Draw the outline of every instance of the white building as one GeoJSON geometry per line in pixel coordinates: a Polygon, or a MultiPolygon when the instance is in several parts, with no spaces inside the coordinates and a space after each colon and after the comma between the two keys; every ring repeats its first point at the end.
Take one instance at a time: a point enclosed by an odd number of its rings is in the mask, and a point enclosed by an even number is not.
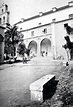
{"type": "MultiPolygon", "coordinates": [[[[55,8],[53,8],[49,11],[44,13],[40,12],[39,15],[34,16],[27,19],[24,19],[23,22],[21,21],[17,23],[19,27],[21,30],[21,31],[24,35],[24,42],[26,46],[27,47],[31,48],[31,53],[35,54],[37,56],[42,55],[42,53],[45,53],[45,55],[57,58],[60,56],[64,57],[64,59],[66,58],[66,54],[65,49],[61,46],[66,43],[65,42],[64,36],[65,37],[66,35],[66,31],[64,27],[64,24],[69,23],[67,24],[71,26],[72,28],[73,26],[73,1],[67,3],[69,4],[59,8],[53,7],[55,8]]],[[[71,40],[73,40],[73,34],[70,35],[71,40]]]]}

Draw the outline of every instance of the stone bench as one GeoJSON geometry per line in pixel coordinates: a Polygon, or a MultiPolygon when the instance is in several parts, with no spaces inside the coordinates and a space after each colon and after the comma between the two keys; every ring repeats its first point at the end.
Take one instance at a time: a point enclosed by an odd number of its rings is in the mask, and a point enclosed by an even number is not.
{"type": "MultiPolygon", "coordinates": [[[[52,81],[55,80],[55,75],[47,75],[42,77],[43,77],[37,80],[38,80],[30,84],[30,87],[29,88],[30,88],[30,96],[31,96],[31,99],[32,101],[40,101],[43,102],[44,99],[44,97],[47,93],[45,94],[45,92],[47,92],[48,91],[48,93],[49,93],[49,90],[51,87],[50,87],[51,85],[49,84],[50,83],[52,84],[52,81]],[[49,86],[47,87],[47,86],[49,86]],[[48,87],[49,87],[49,88],[48,87]]],[[[48,94],[49,95],[49,94],[48,94]]]]}

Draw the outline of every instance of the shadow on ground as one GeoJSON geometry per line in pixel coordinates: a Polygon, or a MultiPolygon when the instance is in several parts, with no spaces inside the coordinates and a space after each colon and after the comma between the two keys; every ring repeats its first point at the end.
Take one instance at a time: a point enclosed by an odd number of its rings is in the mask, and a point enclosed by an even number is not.
{"type": "Polygon", "coordinates": [[[49,81],[45,86],[44,84],[43,91],[43,99],[44,101],[51,98],[54,94],[56,90],[58,82],[58,80],[53,80],[49,81]]]}

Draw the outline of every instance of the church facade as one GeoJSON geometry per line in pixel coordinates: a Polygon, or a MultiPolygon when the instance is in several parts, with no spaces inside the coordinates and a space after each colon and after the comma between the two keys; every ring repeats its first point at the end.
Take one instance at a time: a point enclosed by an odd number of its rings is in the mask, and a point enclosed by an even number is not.
{"type": "MultiPolygon", "coordinates": [[[[64,29],[65,24],[67,24],[72,27],[73,27],[73,3],[72,1],[67,3],[69,4],[58,8],[55,7],[50,10],[50,11],[43,13],[44,12],[39,12],[39,15],[34,16],[27,19],[24,19],[23,22],[21,21],[17,23],[19,27],[20,30],[21,28],[21,31],[24,35],[24,42],[27,48],[31,49],[30,55],[31,54],[37,56],[47,56],[57,59],[57,58],[61,58],[65,59],[66,58],[66,54],[65,49],[61,46],[65,44],[65,40],[64,38],[67,34],[65,27],[64,29]]],[[[73,34],[70,34],[70,38],[72,42],[73,40],[73,34]]]]}

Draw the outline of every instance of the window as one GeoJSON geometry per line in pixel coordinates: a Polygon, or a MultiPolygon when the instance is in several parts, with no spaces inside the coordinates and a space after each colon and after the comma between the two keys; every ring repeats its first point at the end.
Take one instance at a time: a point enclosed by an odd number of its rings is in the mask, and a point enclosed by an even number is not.
{"type": "Polygon", "coordinates": [[[73,18],[73,14],[71,14],[70,13],[69,18],[73,18]]]}
{"type": "Polygon", "coordinates": [[[3,17],[3,25],[5,22],[5,17],[3,17]]]}
{"type": "Polygon", "coordinates": [[[2,12],[3,14],[3,10],[2,8],[2,12]]]}
{"type": "Polygon", "coordinates": [[[2,22],[1,17],[0,19],[0,25],[2,22]]]}
{"type": "Polygon", "coordinates": [[[43,24],[41,23],[40,21],[39,25],[43,24]]]}
{"type": "Polygon", "coordinates": [[[42,31],[45,35],[47,32],[47,28],[46,28],[42,31]]]}
{"type": "Polygon", "coordinates": [[[68,25],[68,23],[65,23],[64,25],[65,29],[68,25]]]}
{"type": "Polygon", "coordinates": [[[8,6],[6,4],[5,6],[6,10],[8,10],[8,6]]]}
{"type": "Polygon", "coordinates": [[[56,21],[55,17],[53,20],[52,18],[52,22],[55,22],[56,21]]]}
{"type": "Polygon", "coordinates": [[[34,36],[34,31],[31,31],[31,36],[34,36]]]}

